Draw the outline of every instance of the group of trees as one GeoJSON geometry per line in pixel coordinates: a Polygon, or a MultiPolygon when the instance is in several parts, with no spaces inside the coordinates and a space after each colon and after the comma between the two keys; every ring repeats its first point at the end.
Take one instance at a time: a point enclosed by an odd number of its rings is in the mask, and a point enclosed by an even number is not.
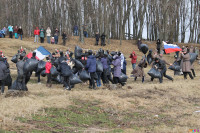
{"type": "MultiPolygon", "coordinates": [[[[199,34],[200,20],[200,0],[0,0],[0,26],[2,27],[10,25],[20,25],[23,27],[25,35],[32,36],[35,27],[51,27],[52,30],[57,27],[61,32],[65,30],[68,34],[72,34],[73,26],[78,25],[80,31],[83,31],[82,24],[88,24],[88,32],[89,36],[93,36],[97,30],[100,34],[104,32],[107,36],[107,38],[118,39],[137,39],[142,37],[144,32],[148,40],[155,40],[159,38],[162,40],[168,40],[176,42],[184,42],[186,37],[186,32],[189,32],[189,42],[197,42],[200,38],[199,34]]],[[[80,34],[81,41],[84,41],[83,34],[80,34]]]]}

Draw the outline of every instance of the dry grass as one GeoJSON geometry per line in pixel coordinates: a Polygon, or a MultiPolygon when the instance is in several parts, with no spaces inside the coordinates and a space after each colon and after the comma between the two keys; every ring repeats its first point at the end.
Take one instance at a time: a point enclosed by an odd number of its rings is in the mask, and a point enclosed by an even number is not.
{"type": "MultiPolygon", "coordinates": [[[[131,122],[135,127],[122,127],[124,132],[152,132],[157,133],[164,132],[168,133],[171,132],[175,133],[180,132],[187,132],[191,129],[196,129],[200,127],[199,119],[200,117],[200,113],[194,113],[195,111],[200,110],[200,90],[199,73],[200,69],[197,63],[195,65],[197,76],[194,80],[183,80],[183,76],[176,76],[174,82],[164,79],[164,84],[159,84],[157,79],[151,83],[148,74],[145,78],[145,83],[142,84],[140,78],[136,81],[132,78],[128,78],[128,85],[120,89],[115,90],[99,89],[94,91],[87,89],[88,85],[81,84],[76,86],[72,91],[64,91],[61,85],[55,85],[50,89],[45,87],[45,84],[40,84],[40,85],[32,83],[28,84],[29,92],[26,96],[20,97],[11,97],[5,98],[4,96],[0,96],[0,125],[4,130],[8,130],[13,126],[23,126],[28,128],[26,129],[34,128],[30,125],[26,125],[15,120],[16,117],[31,117],[31,114],[37,114],[39,110],[52,107],[57,108],[66,108],[70,105],[74,105],[73,100],[76,99],[87,101],[91,101],[95,100],[100,101],[99,107],[106,109],[111,113],[130,112],[139,112],[147,117],[142,119],[132,120],[131,122]]],[[[21,41],[20,40],[0,39],[0,45],[1,49],[10,60],[20,46],[24,46],[28,49],[34,49],[40,45],[32,43],[34,38],[28,38],[21,41]]],[[[111,44],[103,49],[115,50],[119,50],[123,52],[127,58],[128,65],[127,68],[127,73],[130,74],[131,70],[130,60],[128,56],[134,49],[138,54],[140,59],[142,54],[136,48],[135,42],[129,41],[123,41],[123,45],[121,47],[118,40],[111,40],[111,44]]],[[[96,47],[93,45],[94,41],[93,39],[85,39],[86,43],[84,44],[79,44],[78,38],[71,38],[66,47],[58,45],[41,44],[51,51],[56,48],[61,49],[65,49],[69,48],[73,50],[76,43],[77,44],[86,49],[99,49],[100,47],[96,47]]],[[[104,129],[89,128],[85,131],[92,132],[99,132],[104,129]]],[[[12,75],[16,74],[15,68],[15,64],[10,62],[12,75]]],[[[169,62],[173,62],[173,54],[164,56],[169,62]]],[[[152,48],[154,48],[155,42],[145,42],[152,48]]],[[[168,69],[167,73],[172,76],[173,72],[168,69]]],[[[149,67],[145,69],[146,73],[151,68],[149,67]]],[[[43,78],[41,82],[45,83],[45,78],[43,78]]],[[[34,81],[36,79],[32,77],[34,81]]]]}

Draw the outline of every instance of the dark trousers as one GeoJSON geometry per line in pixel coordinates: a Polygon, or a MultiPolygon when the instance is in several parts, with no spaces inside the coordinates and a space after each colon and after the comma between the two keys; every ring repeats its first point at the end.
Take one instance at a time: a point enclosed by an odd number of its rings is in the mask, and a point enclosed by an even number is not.
{"type": "Polygon", "coordinates": [[[96,44],[94,45],[98,45],[99,43],[99,39],[96,39],[96,44]]]}
{"type": "Polygon", "coordinates": [[[70,80],[69,79],[69,75],[67,78],[65,75],[63,83],[64,85],[64,87],[69,87],[69,90],[71,90],[70,80]]]}
{"type": "Polygon", "coordinates": [[[108,80],[113,84],[114,84],[113,78],[112,78],[111,74],[109,75],[107,75],[108,80]]]}
{"type": "Polygon", "coordinates": [[[102,76],[102,80],[104,84],[108,84],[109,83],[107,75],[108,69],[104,69],[103,72],[102,76]]]}
{"type": "Polygon", "coordinates": [[[105,39],[101,39],[101,46],[105,46],[105,39]]]}
{"type": "Polygon", "coordinates": [[[36,72],[35,75],[38,79],[38,84],[40,81],[40,72],[36,72]]]}
{"type": "Polygon", "coordinates": [[[9,38],[13,38],[13,32],[9,32],[9,38]]]}
{"type": "Polygon", "coordinates": [[[196,76],[194,69],[191,69],[193,76],[193,77],[197,77],[196,76]]]}
{"type": "Polygon", "coordinates": [[[193,79],[193,77],[191,73],[192,72],[183,72],[184,78],[185,79],[187,79],[187,75],[189,74],[190,78],[193,79]]]}
{"type": "MultiPolygon", "coordinates": [[[[166,74],[166,69],[162,69],[164,70],[161,70],[160,74],[161,72],[161,78],[159,78],[160,83],[164,82],[163,81],[163,77],[165,77],[170,80],[172,80],[174,79],[166,74]]],[[[151,78],[151,81],[155,80],[153,79],[155,78],[151,78]]]]}
{"type": "Polygon", "coordinates": [[[55,44],[58,44],[58,36],[54,36],[55,42],[55,44]]]}
{"type": "Polygon", "coordinates": [[[95,72],[91,72],[90,75],[91,79],[89,80],[90,86],[91,87],[94,89],[96,87],[95,84],[94,78],[95,76],[95,72]]]}
{"type": "Polygon", "coordinates": [[[166,74],[166,70],[162,70],[161,73],[162,80],[164,76],[165,77],[170,80],[172,80],[174,79],[166,74]]]}
{"type": "Polygon", "coordinates": [[[44,37],[40,37],[41,44],[42,43],[44,43],[44,37]]]}
{"type": "Polygon", "coordinates": [[[67,45],[66,44],[66,39],[63,39],[63,46],[67,45]]]}
{"type": "Polygon", "coordinates": [[[47,84],[51,84],[51,73],[47,73],[46,76],[47,74],[47,84]]]}
{"type": "Polygon", "coordinates": [[[0,80],[1,88],[1,93],[5,93],[4,92],[5,84],[4,86],[5,82],[2,80],[0,80]]]}
{"type": "Polygon", "coordinates": [[[157,48],[157,51],[159,55],[160,53],[160,48],[157,48]]]}
{"type": "Polygon", "coordinates": [[[119,82],[119,78],[117,77],[113,77],[114,84],[118,84],[119,82]]]}

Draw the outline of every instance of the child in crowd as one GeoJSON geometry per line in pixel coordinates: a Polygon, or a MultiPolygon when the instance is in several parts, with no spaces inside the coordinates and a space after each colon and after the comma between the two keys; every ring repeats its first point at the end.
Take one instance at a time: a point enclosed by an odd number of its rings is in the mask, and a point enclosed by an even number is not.
{"type": "Polygon", "coordinates": [[[55,44],[55,40],[53,36],[51,39],[51,44],[55,44]]]}

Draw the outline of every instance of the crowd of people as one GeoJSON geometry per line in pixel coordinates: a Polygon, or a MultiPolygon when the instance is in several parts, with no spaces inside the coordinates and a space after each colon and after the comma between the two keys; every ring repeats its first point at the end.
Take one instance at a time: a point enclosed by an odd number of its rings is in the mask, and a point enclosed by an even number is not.
{"type": "MultiPolygon", "coordinates": [[[[126,67],[127,63],[125,58],[122,52],[118,51],[111,51],[100,49],[97,51],[88,50],[84,52],[80,47],[76,46],[74,53],[69,50],[65,52],[56,49],[50,56],[46,57],[46,62],[40,61],[35,57],[37,56],[35,52],[32,53],[32,56],[29,60],[26,55],[26,51],[21,47],[16,55],[16,61],[11,60],[16,64],[18,74],[16,79],[13,83],[10,74],[9,65],[5,56],[1,50],[0,53],[0,75],[1,93],[4,94],[4,86],[8,86],[9,89],[14,89],[18,90],[27,91],[28,90],[27,85],[30,79],[33,72],[35,71],[35,75],[38,79],[38,83],[40,83],[40,76],[47,76],[46,86],[50,88],[52,87],[52,81],[56,81],[58,83],[63,84],[65,90],[71,90],[77,83],[86,82],[89,80],[89,88],[94,89],[111,84],[117,84],[123,86],[125,85],[127,80],[126,71],[126,67]],[[35,61],[38,65],[33,66],[31,70],[26,70],[27,66],[26,65],[34,62],[35,61]],[[45,63],[42,69],[37,66],[42,63],[45,63]],[[5,83],[9,81],[9,83],[5,83]]],[[[155,77],[151,75],[151,82],[156,78],[158,78],[160,83],[162,83],[164,77],[172,81],[175,81],[171,76],[167,75],[167,65],[171,66],[176,65],[180,66],[180,69],[174,69],[174,75],[183,75],[186,80],[188,74],[192,80],[196,76],[193,64],[195,61],[191,62],[191,53],[195,53],[195,49],[191,46],[190,48],[187,47],[183,47],[179,57],[175,56],[175,62],[172,64],[167,62],[164,58],[162,52],[155,51],[149,50],[148,56],[144,55],[137,65],[137,56],[134,50],[130,55],[132,67],[133,68],[132,75],[136,81],[138,77],[141,77],[143,83],[145,80],[145,75],[144,70],[148,64],[152,66],[151,70],[153,69],[159,72],[161,76],[160,77],[155,77]],[[151,59],[151,61],[148,60],[151,59]]],[[[143,52],[143,46],[139,46],[141,52],[143,52]]],[[[194,58],[198,60],[198,55],[194,58]]]]}
{"type": "Polygon", "coordinates": [[[0,38],[5,38],[5,37],[8,33],[9,37],[9,38],[13,38],[13,34],[15,38],[16,39],[21,39],[22,41],[23,31],[21,26],[17,27],[19,26],[15,26],[13,29],[13,26],[9,25],[7,29],[6,27],[2,28],[2,30],[0,30],[0,38]]]}
{"type": "MultiPolygon", "coordinates": [[[[47,40],[46,38],[47,43],[52,44],[58,44],[59,38],[60,33],[59,32],[58,28],[57,28],[52,32],[51,28],[49,26],[46,30],[42,25],[41,28],[37,27],[34,30],[34,43],[39,43],[39,39],[40,39],[40,43],[44,43],[46,36],[47,40]]],[[[13,35],[15,39],[19,39],[18,38],[22,40],[23,36],[23,31],[21,26],[17,27],[19,26],[12,27],[14,26],[9,25],[7,28],[5,27],[0,30],[0,38],[5,38],[6,35],[9,35],[9,38],[13,38],[13,35]]],[[[95,38],[96,40],[95,45],[99,45],[99,41],[101,38],[101,46],[105,46],[106,45],[105,42],[106,36],[103,32],[100,36],[99,32],[96,32],[95,34],[95,38]]],[[[88,27],[85,23],[82,27],[83,27],[83,33],[84,37],[88,38],[88,27]]],[[[73,35],[75,36],[79,36],[79,28],[76,24],[73,28],[73,35]]],[[[66,45],[67,35],[65,31],[61,34],[63,42],[61,43],[65,46],[66,45]]]]}

